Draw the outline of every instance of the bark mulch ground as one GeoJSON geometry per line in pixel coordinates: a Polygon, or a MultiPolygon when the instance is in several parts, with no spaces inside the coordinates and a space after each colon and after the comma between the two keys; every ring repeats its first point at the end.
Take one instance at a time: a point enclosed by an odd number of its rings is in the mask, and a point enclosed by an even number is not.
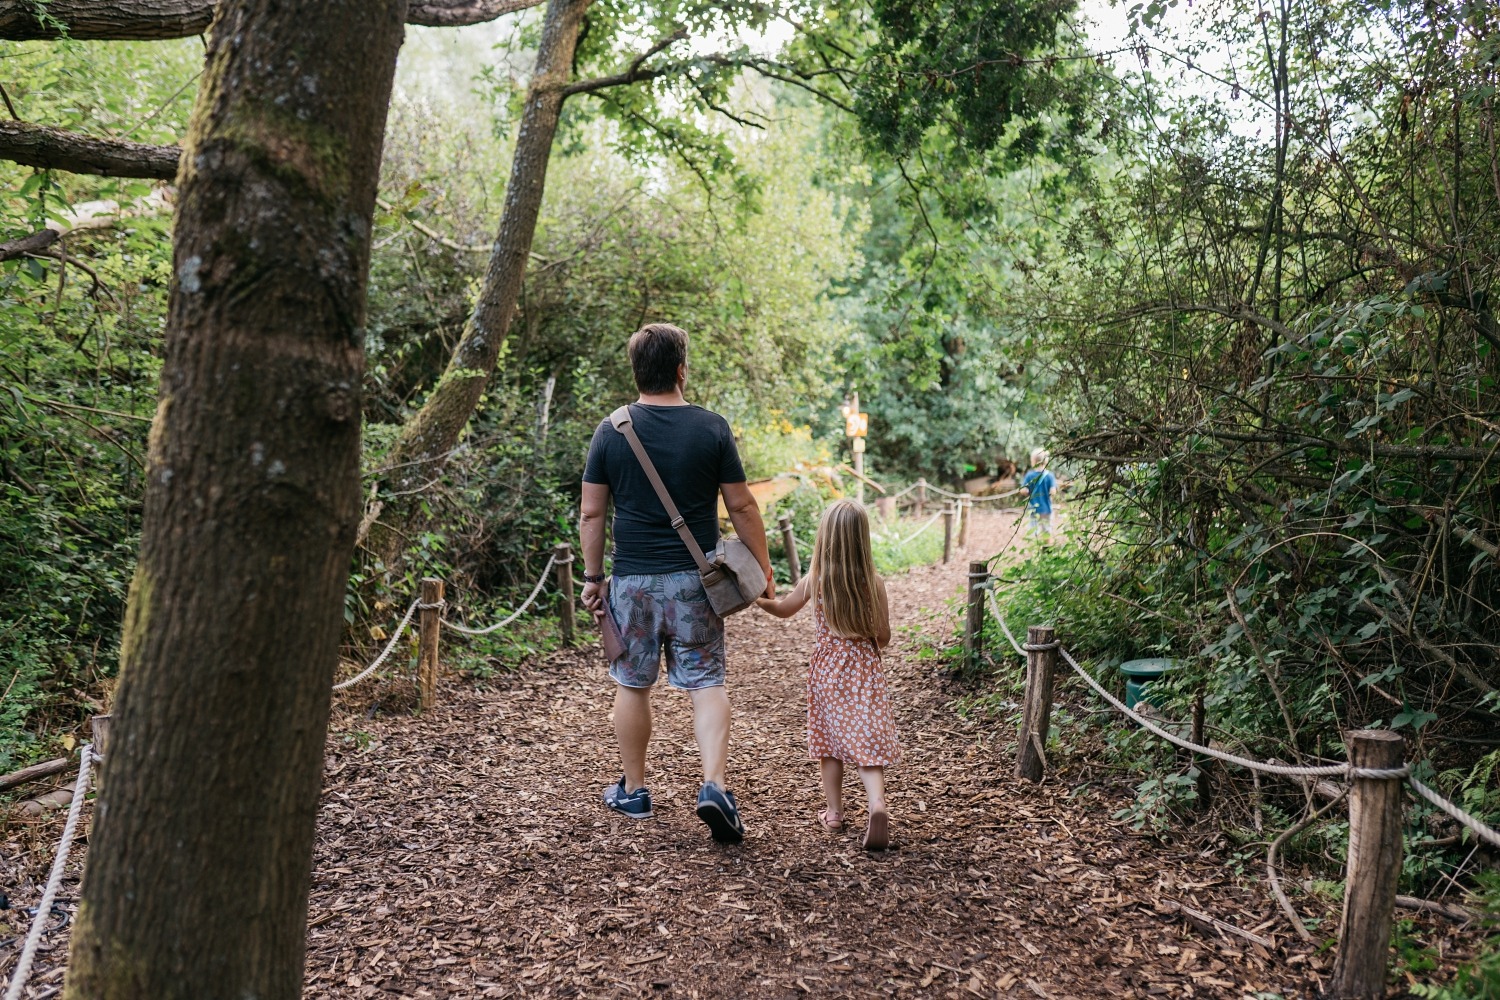
{"type": "MultiPolygon", "coordinates": [[[[305,995],[311,998],[430,997],[989,997],[1313,997],[1331,961],[1289,937],[1260,884],[1235,877],[1214,852],[1164,844],[1109,817],[1128,802],[1129,782],[1100,780],[1084,760],[1054,760],[1055,774],[1038,787],[1013,779],[1014,727],[1004,719],[964,719],[957,712],[936,651],[952,640],[967,562],[954,563],[920,568],[889,581],[897,643],[886,661],[907,761],[889,774],[894,849],[874,856],[860,847],[862,793],[850,775],[848,832],[829,836],[815,821],[820,802],[816,765],[805,760],[803,672],[812,637],[810,614],[785,622],[751,611],[730,620],[730,676],[735,715],[730,778],[750,831],[742,847],[716,847],[693,812],[699,776],[686,695],[660,690],[650,778],[658,818],[633,822],[604,809],[599,795],[619,773],[610,721],[611,690],[595,647],[556,653],[524,672],[485,682],[456,678],[444,688],[441,705],[420,717],[367,715],[375,690],[353,689],[335,708],[314,868],[305,995]],[[1272,940],[1271,948],[1185,922],[1172,904],[1184,904],[1272,940]]],[[[19,901],[33,899],[62,821],[9,830],[0,871],[19,901]]],[[[1013,536],[1011,514],[977,516],[965,559],[994,552],[1013,536]]],[[[30,995],[39,998],[59,984],[66,934],[56,934],[41,958],[30,995]]]]}

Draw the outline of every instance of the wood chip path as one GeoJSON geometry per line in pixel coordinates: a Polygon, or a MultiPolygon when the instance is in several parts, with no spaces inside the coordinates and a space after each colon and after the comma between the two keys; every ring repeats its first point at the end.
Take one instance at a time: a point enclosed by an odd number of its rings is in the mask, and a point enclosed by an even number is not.
{"type": "MultiPolygon", "coordinates": [[[[1091,772],[1084,753],[1062,754],[1047,782],[1037,787],[1013,780],[1014,726],[1004,719],[963,720],[932,650],[952,641],[967,562],[1012,543],[1014,514],[978,514],[967,551],[952,564],[920,568],[889,581],[897,646],[886,660],[907,762],[889,774],[894,850],[873,856],[860,848],[862,791],[849,779],[849,832],[829,836],[815,821],[820,802],[816,765],[805,760],[803,678],[813,628],[808,613],[786,622],[750,611],[730,621],[730,690],[735,709],[730,778],[751,834],[742,847],[716,847],[693,812],[699,776],[686,696],[660,690],[649,778],[658,818],[631,822],[604,809],[599,795],[619,773],[609,715],[612,693],[595,646],[556,654],[521,674],[484,682],[450,678],[438,708],[420,717],[368,714],[380,685],[351,689],[335,706],[311,895],[306,998],[608,997],[749,998],[913,996],[1058,998],[1313,996],[1328,960],[1288,938],[1260,886],[1237,880],[1212,851],[1163,845],[1108,817],[1128,801],[1132,782],[1091,772]],[[1271,940],[1272,948],[1184,923],[1173,902],[1207,912],[1271,940]]],[[[61,819],[7,830],[0,873],[17,903],[35,898],[61,819]]],[[[38,1000],[60,987],[67,934],[50,935],[27,994],[38,1000]]],[[[81,849],[63,889],[65,906],[75,906],[81,849]]],[[[0,944],[7,971],[14,950],[0,944]]]]}
{"type": "MultiPolygon", "coordinates": [[[[612,692],[595,649],[554,656],[534,670],[479,691],[471,683],[450,684],[441,707],[421,719],[344,716],[335,723],[352,739],[332,738],[312,900],[307,997],[872,997],[885,996],[1086,998],[1128,996],[1244,997],[1260,990],[1307,996],[1309,974],[1241,939],[1202,935],[1153,907],[1168,898],[1209,910],[1231,905],[1226,918],[1260,924],[1272,914],[1262,893],[1236,886],[1216,861],[1172,852],[1108,819],[1121,798],[1069,797],[1067,778],[1035,788],[1012,780],[1014,734],[1007,725],[960,721],[927,649],[951,640],[966,561],[906,573],[890,582],[897,650],[887,660],[907,761],[889,775],[895,850],[873,857],[860,847],[862,790],[848,780],[849,833],[830,837],[815,822],[820,800],[816,765],[806,761],[803,677],[813,629],[809,613],[784,622],[751,611],[730,619],[730,691],[735,711],[729,780],[750,831],[743,847],[716,847],[692,811],[700,778],[686,696],[660,689],[649,776],[658,817],[641,823],[617,817],[600,804],[601,789],[619,774],[609,715],[612,692]]],[[[976,519],[969,553],[992,553],[1012,535],[1013,517],[997,514],[976,519]]]]}

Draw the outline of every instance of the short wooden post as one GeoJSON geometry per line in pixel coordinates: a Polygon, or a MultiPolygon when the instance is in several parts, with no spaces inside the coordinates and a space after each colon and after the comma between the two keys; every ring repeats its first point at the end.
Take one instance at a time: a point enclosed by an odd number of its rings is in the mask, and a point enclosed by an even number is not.
{"type": "MultiPolygon", "coordinates": [[[[1212,796],[1212,781],[1210,771],[1212,758],[1196,752],[1193,756],[1193,765],[1199,771],[1196,783],[1197,807],[1202,812],[1211,806],[1212,796]]],[[[1206,731],[1206,713],[1204,693],[1200,689],[1196,694],[1193,702],[1190,741],[1201,746],[1208,746],[1206,731]]]]}
{"type": "Polygon", "coordinates": [[[572,571],[573,557],[571,545],[567,543],[558,543],[554,550],[554,566],[555,580],[559,595],[559,615],[561,635],[564,644],[572,646],[575,635],[575,595],[572,571]]]}
{"type": "Polygon", "coordinates": [[[1016,775],[1036,783],[1042,780],[1046,769],[1045,747],[1050,727],[1050,710],[1053,698],[1054,676],[1057,654],[1053,628],[1032,625],[1027,631],[1027,672],[1022,721],[1018,739],[1016,775]]]}
{"type": "Polygon", "coordinates": [[[966,662],[970,670],[977,669],[982,658],[984,645],[983,630],[985,615],[985,596],[990,574],[987,563],[982,561],[970,561],[969,566],[967,615],[965,627],[965,642],[966,662]]]}
{"type": "MultiPolygon", "coordinates": [[[[1385,995],[1389,940],[1402,855],[1403,779],[1350,776],[1348,863],[1340,939],[1329,993],[1331,997],[1377,1000],[1385,995]]],[[[1349,733],[1346,742],[1351,766],[1362,769],[1399,769],[1404,761],[1404,741],[1399,734],[1382,730],[1362,730],[1349,733]]]]}
{"type": "Polygon", "coordinates": [[[918,514],[920,515],[927,500],[927,484],[925,478],[918,477],[915,493],[915,502],[918,514]]]}
{"type": "Polygon", "coordinates": [[[95,753],[102,757],[106,755],[109,741],[110,725],[112,718],[110,714],[100,714],[92,716],[90,725],[92,742],[95,753]]]}
{"type": "Polygon", "coordinates": [[[788,561],[791,585],[797,584],[801,576],[800,558],[798,554],[791,515],[779,515],[778,524],[782,533],[784,547],[788,561]]]}
{"type": "Polygon", "coordinates": [[[896,501],[893,497],[885,496],[881,496],[876,498],[876,507],[879,517],[885,522],[890,522],[896,515],[896,501]]]}
{"type": "Polygon", "coordinates": [[[966,548],[973,508],[973,501],[970,494],[964,493],[959,502],[960,522],[958,537],[958,546],[961,550],[966,548]]]}
{"type": "Polygon", "coordinates": [[[444,598],[444,582],[437,578],[428,577],[421,580],[421,606],[419,610],[418,682],[419,688],[419,709],[426,710],[436,705],[439,667],[439,647],[442,603],[444,598]]]}
{"type": "Polygon", "coordinates": [[[942,562],[947,565],[951,560],[953,548],[954,523],[954,505],[950,502],[945,502],[942,512],[942,516],[944,528],[944,542],[942,562]]]}

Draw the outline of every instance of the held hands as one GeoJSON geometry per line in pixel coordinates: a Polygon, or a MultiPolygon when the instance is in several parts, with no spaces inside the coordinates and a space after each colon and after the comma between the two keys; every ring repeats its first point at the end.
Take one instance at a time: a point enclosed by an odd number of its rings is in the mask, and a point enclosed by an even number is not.
{"type": "Polygon", "coordinates": [[[774,571],[769,562],[761,565],[766,575],[766,589],[763,591],[764,597],[757,599],[758,606],[762,600],[775,598],[776,594],[774,571]]]}

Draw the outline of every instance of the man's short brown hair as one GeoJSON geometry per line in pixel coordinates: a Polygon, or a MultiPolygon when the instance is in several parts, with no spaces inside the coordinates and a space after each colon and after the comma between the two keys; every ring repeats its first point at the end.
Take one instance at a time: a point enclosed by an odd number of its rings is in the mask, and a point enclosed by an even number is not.
{"type": "Polygon", "coordinates": [[[639,392],[646,394],[670,393],[675,387],[678,367],[686,364],[688,336],[682,329],[668,323],[654,323],[641,327],[629,340],[627,350],[639,392]]]}

